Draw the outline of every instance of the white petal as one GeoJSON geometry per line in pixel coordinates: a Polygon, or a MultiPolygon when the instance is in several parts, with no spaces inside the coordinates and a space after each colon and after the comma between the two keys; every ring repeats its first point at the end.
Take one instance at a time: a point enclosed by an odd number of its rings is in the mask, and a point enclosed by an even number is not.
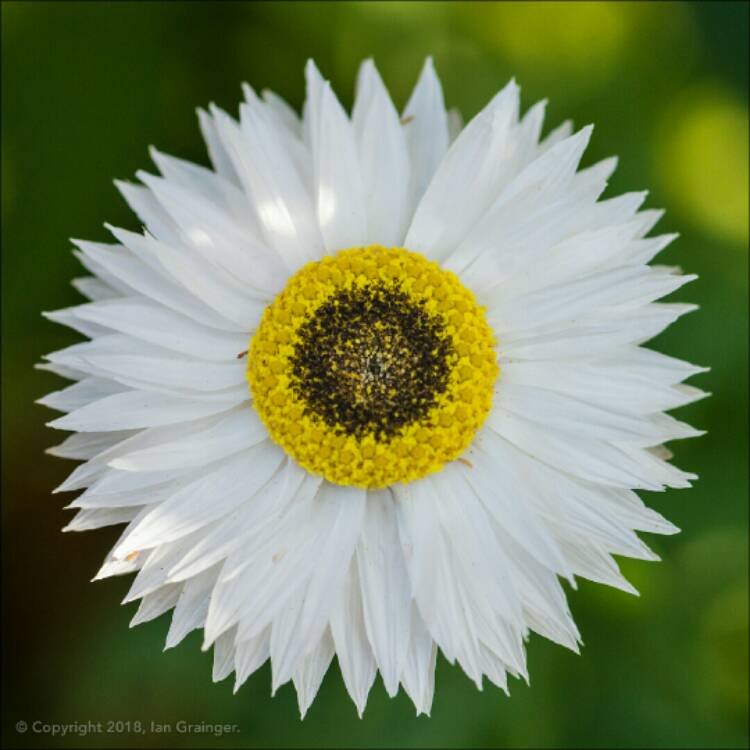
{"type": "Polygon", "coordinates": [[[634,595],[638,595],[638,590],[623,577],[615,560],[602,549],[590,543],[586,536],[582,534],[577,536],[569,535],[561,540],[561,545],[571,567],[577,575],[592,581],[613,587],[634,595]]]}
{"type": "Polygon", "coordinates": [[[361,538],[357,548],[357,559],[367,633],[387,691],[392,697],[396,694],[409,642],[410,606],[411,599],[407,573],[399,538],[396,507],[389,491],[370,492],[367,499],[367,505],[361,538]]]}
{"type": "MultiPolygon", "coordinates": [[[[169,572],[172,579],[186,576],[188,565],[195,569],[227,554],[219,581],[212,595],[203,643],[208,644],[219,634],[235,623],[239,622],[238,637],[242,641],[256,635],[278,617],[291,601],[297,601],[316,563],[321,545],[325,544],[335,510],[329,503],[327,508],[315,499],[321,480],[309,475],[296,489],[276,491],[277,503],[273,504],[274,497],[263,492],[251,506],[257,506],[254,523],[242,506],[238,506],[242,511],[236,519],[237,529],[232,540],[232,529],[224,530],[217,551],[203,543],[201,554],[169,572]]],[[[207,543],[212,538],[206,534],[207,543]]]]}
{"type": "Polygon", "coordinates": [[[261,93],[264,100],[274,116],[276,122],[285,126],[291,133],[297,137],[301,137],[301,124],[300,119],[297,114],[293,109],[284,99],[268,89],[264,89],[261,93]]]}
{"type": "MultiPolygon", "coordinates": [[[[148,595],[167,585],[175,583],[167,580],[167,571],[174,561],[180,558],[185,552],[196,540],[198,535],[194,533],[151,550],[122,603],[127,603],[148,595]]],[[[137,555],[133,554],[129,557],[139,557],[146,551],[138,551],[137,555]]],[[[130,532],[126,531],[121,540],[126,539],[130,532]]],[[[139,515],[139,522],[149,513],[139,515]]],[[[135,523],[132,528],[136,527],[139,523],[135,523]]],[[[179,587],[182,591],[182,583],[179,587]]]]}
{"type": "Polygon", "coordinates": [[[106,379],[95,377],[87,377],[62,390],[53,392],[35,402],[50,408],[67,413],[74,411],[102,398],[118,393],[127,392],[127,387],[106,379]]]}
{"type": "MultiPolygon", "coordinates": [[[[481,523],[484,514],[475,504],[478,499],[489,515],[502,527],[504,531],[532,556],[548,569],[565,576],[569,575],[554,538],[548,533],[527,503],[519,500],[525,493],[525,478],[517,462],[501,442],[482,435],[482,442],[477,436],[476,449],[469,452],[472,468],[454,464],[445,469],[450,472],[447,476],[455,482],[458,477],[475,489],[473,494],[458,483],[459,491],[466,496],[466,505],[469,510],[474,510],[474,515],[461,520],[465,540],[475,535],[478,543],[482,540],[488,553],[492,551],[492,540],[486,537],[487,522],[481,523]],[[467,530],[464,525],[472,521],[472,527],[467,530]]],[[[500,575],[496,596],[504,595],[507,614],[516,625],[520,625],[521,615],[511,583],[513,579],[504,579],[500,575]]],[[[448,501],[443,501],[447,509],[453,507],[448,501]]],[[[502,569],[497,563],[492,567],[502,569]]]]}
{"type": "Polygon", "coordinates": [[[81,408],[47,424],[57,429],[98,432],[150,427],[162,425],[174,424],[226,411],[246,399],[246,394],[238,393],[222,399],[194,401],[151,391],[132,390],[125,393],[112,395],[81,408]]]}
{"type": "Polygon", "coordinates": [[[628,415],[622,412],[614,400],[606,406],[593,405],[584,398],[578,398],[531,386],[513,384],[505,382],[497,389],[496,405],[519,416],[538,423],[541,429],[551,429],[576,436],[582,433],[591,438],[609,441],[631,442],[646,446],[659,444],[669,439],[663,426],[646,418],[628,415]]]}
{"type": "Polygon", "coordinates": [[[113,378],[147,387],[152,384],[191,394],[196,391],[203,393],[223,392],[245,384],[245,364],[238,361],[227,363],[206,362],[165,352],[163,356],[141,356],[130,354],[112,354],[83,356],[83,360],[101,372],[113,378]]]}
{"type": "Polygon", "coordinates": [[[537,156],[539,148],[539,140],[546,109],[547,99],[538,102],[527,111],[519,124],[517,138],[519,142],[517,148],[517,153],[516,157],[519,164],[524,165],[528,164],[537,156]]]}
{"type": "Polygon", "coordinates": [[[447,113],[447,124],[448,128],[449,144],[454,142],[464,127],[464,120],[460,111],[455,107],[449,109],[447,113]]]}
{"type": "Polygon", "coordinates": [[[115,185],[129,206],[133,210],[149,233],[160,240],[178,246],[181,241],[181,231],[179,225],[167,212],[150,189],[140,185],[115,180],[115,185]]]}
{"type": "Polygon", "coordinates": [[[77,291],[91,301],[97,301],[119,297],[118,291],[105,282],[98,278],[91,276],[89,277],[81,277],[73,279],[71,283],[77,291]]]}
{"type": "Polygon", "coordinates": [[[402,119],[409,152],[410,166],[410,176],[408,214],[412,216],[447,150],[449,141],[448,122],[441,85],[433,67],[432,58],[427,57],[418,81],[403,111],[402,119]]]}
{"type": "Polygon", "coordinates": [[[577,218],[583,209],[594,202],[606,185],[604,179],[575,180],[575,170],[591,135],[591,128],[586,128],[559,144],[527,166],[511,180],[464,234],[446,262],[446,268],[462,274],[462,280],[477,292],[481,293],[495,286],[532,258],[540,257],[552,246],[568,236],[581,221],[577,218]]]}
{"type": "Polygon", "coordinates": [[[415,604],[411,603],[410,640],[408,647],[401,680],[405,690],[414,704],[418,715],[423,712],[429,717],[434,693],[434,677],[437,653],[437,647],[429,633],[415,604]]]}
{"type": "MultiPolygon", "coordinates": [[[[131,555],[130,559],[122,560],[115,560],[111,550],[106,557],[102,566],[92,580],[97,581],[109,577],[127,574],[139,571],[147,561],[151,553],[150,549],[143,551],[136,555],[131,555]]],[[[139,513],[127,526],[121,533],[118,542],[125,537],[147,512],[144,507],[139,513]]]]}
{"type": "Polygon", "coordinates": [[[668,377],[659,377],[658,371],[653,373],[631,362],[626,356],[618,358],[598,359],[580,362],[572,361],[561,361],[552,366],[544,362],[526,361],[507,362],[503,365],[501,379],[498,384],[498,390],[516,385],[559,392],[591,404],[629,414],[646,415],[679,407],[698,397],[703,392],[690,390],[684,392],[675,388],[668,377]]]}
{"type": "Polygon", "coordinates": [[[334,605],[330,618],[330,626],[343,679],[349,694],[355,704],[359,717],[363,714],[370,689],[374,681],[377,670],[374,656],[366,632],[359,579],[356,560],[352,560],[344,581],[342,590],[334,605]]]}
{"type": "MultiPolygon", "coordinates": [[[[601,228],[578,232],[547,248],[546,252],[527,253],[511,270],[504,270],[502,280],[493,291],[494,298],[489,305],[491,311],[511,298],[517,298],[529,293],[567,281],[573,281],[593,271],[625,265],[628,261],[627,254],[638,232],[639,220],[632,218],[626,221],[607,225],[601,228]]],[[[569,223],[564,220],[566,233],[570,228],[569,223]]],[[[583,210],[588,211],[584,203],[583,210]]]]}
{"type": "Polygon", "coordinates": [[[505,335],[499,359],[501,363],[511,360],[568,360],[591,359],[610,356],[632,343],[644,343],[662,331],[681,316],[696,309],[694,305],[652,303],[634,311],[615,312],[601,311],[595,315],[583,316],[572,322],[565,322],[540,329],[505,335]]]}
{"type": "MultiPolygon", "coordinates": [[[[236,678],[234,688],[235,694],[247,678],[267,661],[270,655],[270,628],[266,628],[255,637],[237,642],[235,660],[236,670],[236,678]]],[[[217,645],[226,635],[222,635],[216,640],[217,645]]],[[[236,628],[227,632],[234,635],[236,628]]]]}
{"type": "MultiPolygon", "coordinates": [[[[185,580],[210,567],[215,563],[227,559],[232,552],[244,545],[250,546],[257,537],[262,536],[279,515],[295,500],[302,502],[299,491],[302,484],[307,483],[313,486],[311,490],[313,495],[319,483],[311,477],[303,475],[303,470],[288,459],[263,488],[247,503],[238,507],[223,520],[209,533],[204,533],[202,537],[193,547],[169,572],[170,581],[185,580]],[[289,474],[299,475],[299,481],[293,484],[288,483],[289,474]]],[[[244,632],[238,632],[239,637],[244,637],[244,632]]]]}
{"type": "Polygon", "coordinates": [[[620,306],[620,310],[646,304],[670,293],[697,277],[671,275],[646,267],[623,267],[578,278],[572,281],[546,287],[511,300],[504,300],[494,308],[490,320],[499,332],[516,331],[545,326],[564,319],[574,319],[599,309],[620,306]]]}
{"type": "Polygon", "coordinates": [[[685,479],[670,478],[665,471],[654,463],[632,454],[622,445],[618,446],[582,436],[565,435],[549,430],[541,431],[532,427],[527,420],[498,407],[490,416],[488,423],[493,430],[524,451],[561,470],[586,480],[614,487],[639,488],[660,491],[666,486],[685,485],[685,479]]]}
{"type": "Polygon", "coordinates": [[[328,252],[367,244],[367,217],[364,187],[352,125],[332,91],[329,83],[323,81],[312,61],[308,61],[306,69],[310,140],[313,159],[313,173],[318,222],[323,236],[325,248],[328,252]]]}
{"type": "Polygon", "coordinates": [[[92,268],[99,274],[98,268],[105,269],[107,274],[105,280],[116,280],[123,292],[127,297],[134,291],[171,309],[181,313],[209,327],[232,331],[246,330],[233,324],[218,314],[200,300],[153,270],[150,266],[146,265],[123,247],[80,241],[74,241],[83,253],[77,257],[83,262],[84,258],[93,263],[92,268]]]}
{"type": "Polygon", "coordinates": [[[108,331],[100,325],[82,320],[76,317],[76,307],[72,307],[53,311],[46,311],[42,313],[45,318],[56,323],[67,326],[89,338],[93,338],[108,333],[108,331]]]}
{"type": "Polygon", "coordinates": [[[244,453],[221,462],[216,469],[205,473],[197,480],[177,492],[150,512],[115,551],[116,556],[125,557],[133,551],[166,543],[184,536],[214,520],[218,520],[240,503],[252,497],[274,473],[284,454],[276,445],[266,441],[244,453]],[[211,502],[205,501],[210,492],[211,502]]]}
{"type": "Polygon", "coordinates": [[[357,91],[352,118],[364,189],[367,214],[367,232],[368,242],[385,246],[401,246],[408,219],[409,159],[406,138],[396,110],[384,85],[371,59],[361,65],[357,83],[357,91]]]}
{"type": "MultiPolygon", "coordinates": [[[[239,280],[253,295],[270,301],[273,295],[268,290],[283,285],[283,269],[275,260],[270,250],[264,246],[259,237],[255,237],[251,226],[239,224],[224,206],[213,204],[195,191],[139,170],[137,176],[148,187],[175,222],[180,245],[190,249],[190,253],[203,259],[208,267],[222,271],[239,280]]],[[[166,244],[173,244],[166,238],[166,244]]]]}
{"type": "MultiPolygon", "coordinates": [[[[67,508],[88,508],[92,509],[121,508],[135,506],[142,506],[144,510],[148,507],[162,502],[184,482],[189,481],[184,477],[177,477],[174,481],[160,482],[154,486],[150,486],[128,490],[109,492],[100,492],[95,489],[89,488],[68,505],[67,508]]],[[[107,478],[109,473],[102,475],[107,478]]]]}
{"type": "Polygon", "coordinates": [[[293,680],[296,689],[301,719],[305,716],[317,693],[335,653],[335,649],[330,630],[326,629],[318,644],[305,658],[302,664],[294,675],[293,680]]]}
{"type": "Polygon", "coordinates": [[[197,358],[218,361],[234,361],[247,349],[249,341],[247,334],[227,332],[209,328],[181,314],[142,298],[118,298],[75,307],[76,316],[153,344],[197,358]]]}
{"type": "Polygon", "coordinates": [[[69,380],[82,380],[90,374],[69,366],[46,362],[44,363],[38,363],[34,365],[34,368],[42,371],[47,371],[69,380]]]}
{"type": "Polygon", "coordinates": [[[272,630],[271,648],[274,689],[290,679],[299,662],[323,633],[334,602],[342,588],[348,562],[353,554],[363,521],[366,497],[365,491],[355,488],[324,484],[320,491],[321,501],[334,507],[335,513],[326,544],[319,552],[318,560],[308,582],[299,608],[294,613],[296,617],[284,620],[284,631],[276,638],[276,629],[272,630]]]}
{"type": "Polygon", "coordinates": [[[451,465],[443,469],[441,481],[429,480],[435,497],[448,559],[444,560],[440,590],[447,591],[444,617],[455,621],[453,641],[457,659],[470,677],[481,686],[481,652],[477,645],[481,642],[501,654],[505,662],[520,673],[525,673],[525,658],[522,647],[522,639],[526,631],[521,605],[522,601],[516,582],[508,573],[509,565],[497,540],[491,530],[490,518],[477,497],[470,493],[461,481],[461,474],[466,473],[463,466],[451,465]]]}
{"type": "Polygon", "coordinates": [[[553,129],[541,142],[539,148],[539,153],[542,153],[570,136],[573,131],[573,122],[570,120],[566,120],[560,124],[557,128],[553,129]]]}
{"type": "Polygon", "coordinates": [[[460,243],[496,197],[505,177],[506,152],[510,144],[508,135],[518,116],[518,88],[512,80],[466,127],[451,146],[436,172],[417,209],[405,241],[405,246],[428,255],[431,259],[442,261],[460,243]]]}
{"type": "Polygon", "coordinates": [[[143,598],[136,614],[130,622],[130,627],[133,627],[144,622],[154,619],[175,606],[183,584],[170,584],[159,589],[143,598]]]}
{"type": "Polygon", "coordinates": [[[200,466],[222,457],[232,455],[242,450],[248,449],[265,439],[267,434],[255,411],[245,406],[222,415],[215,421],[204,423],[206,428],[193,431],[181,427],[182,435],[174,440],[165,440],[149,447],[138,448],[131,443],[132,448],[119,451],[117,456],[109,460],[108,464],[116,469],[142,472],[161,471],[200,466]]]}
{"type": "Polygon", "coordinates": [[[79,460],[88,460],[133,435],[132,431],[114,431],[110,432],[76,433],[69,436],[59,445],[48,448],[45,452],[54,456],[79,460]]]}
{"type": "Polygon", "coordinates": [[[140,508],[136,507],[118,507],[116,508],[103,508],[85,509],[79,510],[74,519],[63,528],[64,532],[73,531],[83,531],[95,529],[111,525],[130,522],[137,514],[140,508]]]}
{"type": "Polygon", "coordinates": [[[238,194],[241,194],[236,185],[210,169],[189,161],[163,153],[153,147],[149,147],[149,154],[163,176],[171,183],[179,186],[189,193],[195,194],[216,207],[229,208],[238,194]]]}
{"type": "Polygon", "coordinates": [[[193,257],[147,235],[141,235],[110,227],[114,235],[129,249],[155,257],[169,275],[187,291],[240,330],[248,332],[254,330],[259,320],[264,306],[261,300],[252,298],[247,289],[243,289],[229,274],[218,268],[212,268],[193,257]]]}
{"type": "MultiPolygon", "coordinates": [[[[181,437],[186,438],[195,433],[211,428],[223,419],[225,415],[221,414],[179,424],[156,427],[141,431],[136,434],[128,434],[112,442],[110,446],[77,468],[60,488],[65,490],[78,489],[91,483],[91,478],[101,470],[113,464],[115,460],[130,453],[169,443],[181,437]]],[[[106,473],[103,479],[99,480],[99,484],[108,486],[109,491],[129,490],[135,487],[133,473],[115,471],[106,473]],[[116,478],[119,474],[120,480],[116,478]]],[[[118,436],[122,433],[112,433],[118,436]]],[[[154,483],[149,479],[148,484],[154,483]]]]}
{"type": "MultiPolygon", "coordinates": [[[[469,589],[462,591],[462,584],[470,583],[459,569],[461,565],[438,519],[439,512],[434,505],[441,500],[435,494],[432,483],[428,478],[396,489],[399,500],[399,529],[406,556],[412,590],[421,615],[432,637],[439,645],[449,662],[458,660],[463,669],[477,684],[481,684],[481,674],[478,663],[478,625],[476,617],[479,613],[468,598],[472,593],[469,589]]],[[[480,608],[490,606],[485,602],[480,602],[480,608]]]]}
{"type": "Polygon", "coordinates": [[[288,271],[293,271],[303,263],[318,256],[322,247],[322,241],[315,220],[311,196],[294,164],[285,151],[282,142],[259,106],[241,105],[241,128],[228,117],[221,117],[218,124],[246,191],[253,202],[266,242],[277,251],[288,271]]]}
{"type": "Polygon", "coordinates": [[[239,185],[239,179],[232,163],[218,134],[215,119],[205,111],[199,108],[197,112],[199,119],[200,128],[207,146],[210,158],[216,173],[232,184],[239,185]]]}
{"type": "Polygon", "coordinates": [[[214,645],[214,658],[212,672],[212,678],[214,682],[221,681],[231,674],[235,666],[235,634],[234,630],[230,630],[217,639],[214,645]]]}
{"type": "Polygon", "coordinates": [[[165,648],[172,648],[181,642],[188,633],[203,626],[208,608],[209,595],[218,575],[218,568],[208,570],[185,583],[174,610],[165,648]]]}

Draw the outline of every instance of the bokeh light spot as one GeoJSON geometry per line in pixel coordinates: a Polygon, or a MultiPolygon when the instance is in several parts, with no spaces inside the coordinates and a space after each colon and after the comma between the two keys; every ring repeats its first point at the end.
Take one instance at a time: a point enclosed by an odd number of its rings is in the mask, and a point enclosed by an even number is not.
{"type": "Polygon", "coordinates": [[[476,29],[514,63],[524,69],[555,71],[558,77],[561,71],[582,74],[587,82],[605,77],[612,71],[624,52],[631,29],[631,15],[625,4],[610,3],[512,2],[492,4],[494,22],[488,23],[488,8],[486,3],[467,4],[466,12],[476,20],[476,29]]]}
{"type": "Polygon", "coordinates": [[[655,166],[656,176],[672,204],[690,220],[705,230],[745,246],[748,239],[748,107],[731,94],[716,87],[701,87],[690,90],[673,106],[665,110],[655,148],[655,166]]]}

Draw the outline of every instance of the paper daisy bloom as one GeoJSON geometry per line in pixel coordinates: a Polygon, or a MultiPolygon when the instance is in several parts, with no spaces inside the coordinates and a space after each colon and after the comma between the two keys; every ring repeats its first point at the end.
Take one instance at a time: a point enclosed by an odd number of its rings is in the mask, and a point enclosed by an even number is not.
{"type": "Polygon", "coordinates": [[[306,69],[307,93],[301,118],[275,94],[246,89],[238,121],[214,106],[198,115],[212,170],[151,150],[161,176],[138,173],[141,184],[117,183],[145,228],[140,233],[109,227],[116,243],[73,242],[89,275],[73,281],[89,302],[46,315],[91,339],[51,354],[43,367],[76,382],[40,401],[66,414],[49,425],[74,432],[50,453],[84,461],[57,490],[84,490],[70,506],[79,510],[67,531],[128,524],[95,578],[138,572],[125,601],[141,600],[133,625],[173,609],[166,647],[202,628],[204,649],[214,646],[214,680],[235,674],[236,689],[270,658],[273,691],[292,679],[304,716],[334,656],[360,716],[377,672],[391,697],[403,686],[419,713],[431,711],[437,649],[481,687],[484,676],[507,692],[507,675],[526,677],[525,643],[533,631],[577,652],[580,638],[560,582],[581,577],[635,593],[611,555],[657,559],[634,532],[673,533],[678,529],[642,503],[635,491],[688,486],[695,477],[672,466],[664,443],[700,433],[664,413],[704,395],[682,381],[702,369],[641,346],[694,306],[656,301],[694,278],[674,268],[648,265],[674,236],[646,237],[662,212],[640,209],[645,192],[600,200],[616,160],[578,169],[592,127],[574,132],[568,122],[541,139],[544,101],[520,114],[518,86],[512,80],[467,126],[445,108],[440,84],[429,59],[404,110],[398,114],[371,60],[361,65],[351,117],[311,62],[306,69]]]}

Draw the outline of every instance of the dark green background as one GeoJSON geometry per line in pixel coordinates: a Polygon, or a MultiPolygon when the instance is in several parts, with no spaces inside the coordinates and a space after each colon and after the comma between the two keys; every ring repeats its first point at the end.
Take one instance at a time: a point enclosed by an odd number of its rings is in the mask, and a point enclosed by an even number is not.
{"type": "Polygon", "coordinates": [[[747,400],[748,5],[744,3],[204,3],[11,3],[2,3],[2,191],[3,599],[3,746],[110,747],[348,746],[497,747],[748,747],[747,400]],[[528,647],[531,687],[513,680],[509,699],[489,685],[480,694],[459,670],[439,661],[433,717],[416,719],[404,693],[391,701],[377,681],[363,721],[358,720],[334,664],[306,720],[301,724],[290,684],[272,700],[267,666],[233,697],[230,680],[214,686],[210,679],[211,654],[201,653],[196,632],[177,648],[162,654],[168,617],[128,630],[135,605],[117,606],[131,583],[127,578],[89,584],[119,529],[63,536],[70,496],[49,494],[73,466],[42,451],[62,437],[43,426],[54,414],[32,402],[62,382],[31,367],[42,355],[77,340],[68,330],[43,321],[39,312],[80,302],[68,281],[81,272],[70,251],[69,236],[108,241],[102,222],[138,227],[110,182],[148,166],[147,145],[205,163],[194,110],[212,100],[235,114],[242,81],[276,90],[298,108],[303,98],[303,63],[311,55],[349,106],[358,60],[372,54],[398,106],[403,105],[426,54],[433,54],[449,102],[470,117],[514,74],[521,85],[524,107],[548,96],[548,128],[569,116],[578,124],[597,123],[586,163],[616,153],[622,160],[607,194],[650,187],[648,206],[669,209],[658,230],[682,232],[661,260],[701,275],[677,296],[703,306],[654,342],[660,350],[714,368],[694,382],[715,394],[678,415],[709,432],[705,437],[675,446],[677,464],[701,475],[695,488],[646,498],[684,530],[675,537],[649,539],[664,563],[623,562],[624,570],[641,592],[640,599],[584,582],[570,600],[586,645],[580,657],[533,636],[528,647]],[[15,730],[16,721],[176,721],[237,724],[241,732],[227,736],[103,734],[54,740],[15,730]]]}

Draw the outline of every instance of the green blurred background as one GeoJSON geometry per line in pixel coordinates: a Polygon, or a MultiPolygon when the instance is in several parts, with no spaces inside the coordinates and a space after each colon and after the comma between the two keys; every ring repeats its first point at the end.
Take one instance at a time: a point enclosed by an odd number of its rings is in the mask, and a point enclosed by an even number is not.
{"type": "Polygon", "coordinates": [[[3,746],[98,747],[377,747],[748,747],[747,333],[748,323],[748,5],[744,3],[375,3],[2,3],[2,16],[3,656],[3,746]],[[533,636],[528,647],[531,687],[514,680],[509,699],[489,685],[481,694],[459,670],[440,660],[432,718],[416,718],[404,693],[390,701],[378,680],[360,722],[333,665],[307,718],[301,724],[290,684],[271,699],[268,666],[233,696],[231,681],[211,684],[211,654],[201,653],[197,632],[175,649],[162,654],[168,615],[129,631],[135,605],[119,606],[131,579],[89,583],[120,528],[75,535],[61,535],[71,497],[49,494],[73,466],[42,452],[62,437],[43,426],[54,414],[32,402],[63,382],[31,367],[43,354],[75,342],[77,335],[43,320],[39,312],[80,302],[68,281],[81,272],[69,249],[68,237],[110,241],[102,222],[138,228],[110,181],[149,166],[147,146],[206,163],[194,109],[213,101],[235,114],[242,81],[277,91],[297,107],[303,102],[303,62],[312,56],[349,107],[357,63],[372,54],[399,107],[403,105],[427,54],[433,55],[449,102],[471,117],[513,75],[521,84],[524,107],[548,96],[548,129],[566,117],[597,124],[586,164],[614,153],[622,158],[607,195],[649,187],[648,206],[669,209],[657,230],[682,232],[660,260],[701,275],[678,296],[703,306],[654,342],[660,350],[714,368],[693,381],[715,395],[683,410],[678,416],[709,431],[703,439],[675,445],[676,463],[701,475],[695,488],[646,498],[684,530],[676,537],[648,539],[665,560],[661,564],[625,561],[622,568],[641,592],[640,599],[584,582],[570,600],[586,645],[580,657],[533,636]],[[62,739],[15,731],[16,721],[78,722],[117,720],[174,723],[179,720],[236,724],[240,730],[224,737],[190,734],[100,734],[62,739]]]}

